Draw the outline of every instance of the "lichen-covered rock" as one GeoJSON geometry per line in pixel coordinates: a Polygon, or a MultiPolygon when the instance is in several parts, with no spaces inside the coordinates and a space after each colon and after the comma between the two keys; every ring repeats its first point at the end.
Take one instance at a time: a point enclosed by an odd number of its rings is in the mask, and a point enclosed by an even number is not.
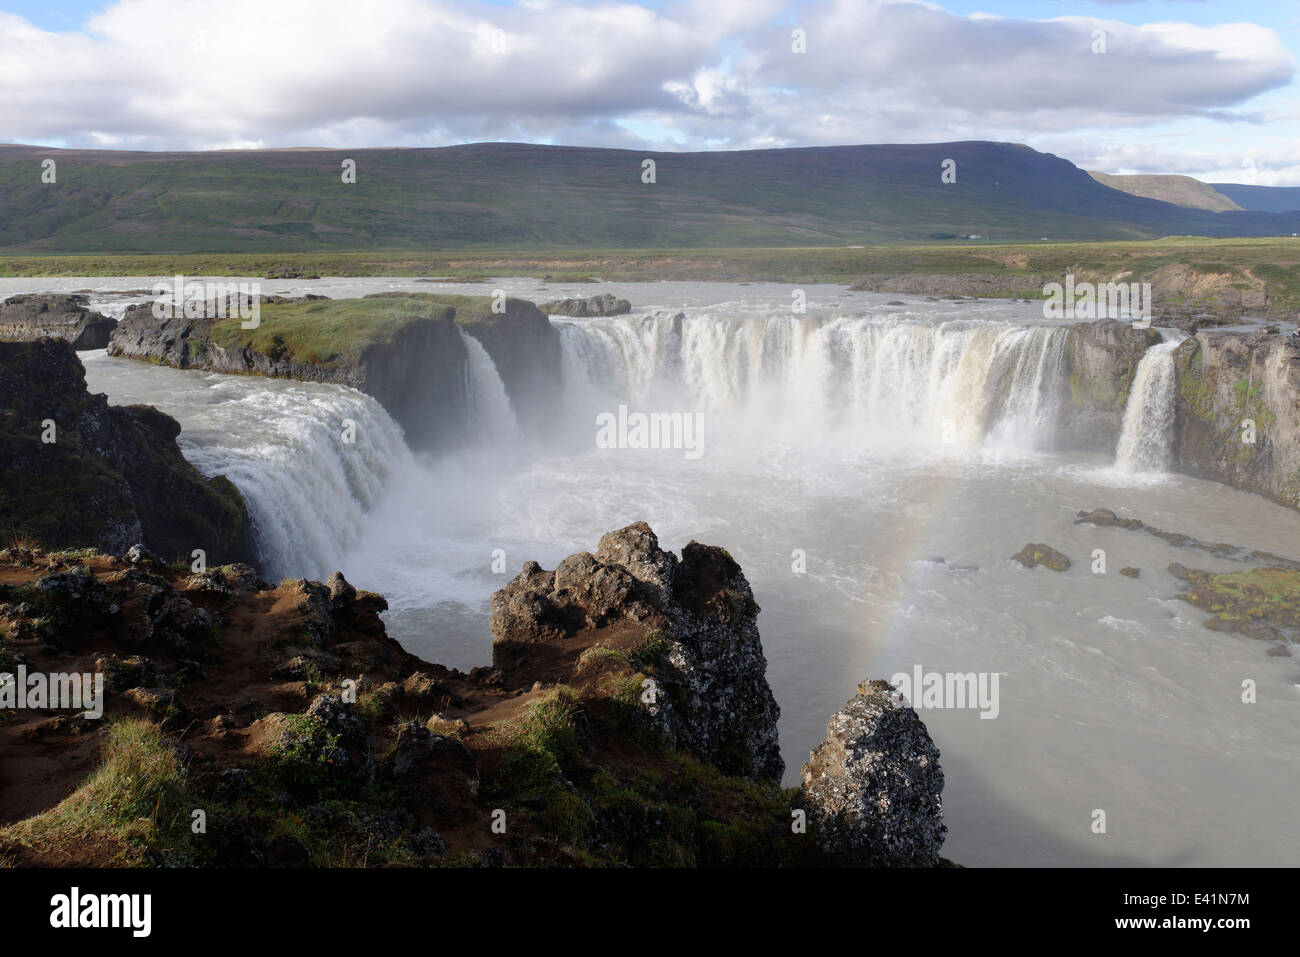
{"type": "Polygon", "coordinates": [[[1060,572],[1067,570],[1071,565],[1069,558],[1050,546],[1040,543],[1028,543],[1012,559],[1019,562],[1027,568],[1041,566],[1060,572]]]}
{"type": "Polygon", "coordinates": [[[276,665],[270,672],[272,678],[279,681],[296,681],[313,680],[322,675],[336,674],[342,669],[343,663],[342,659],[335,655],[314,649],[300,649],[298,653],[276,665]]]}
{"type": "Polygon", "coordinates": [[[318,582],[299,579],[287,583],[287,587],[297,596],[297,606],[302,626],[307,635],[317,647],[322,647],[330,635],[332,628],[332,589],[318,582]]]}
{"type": "Polygon", "coordinates": [[[343,700],[342,696],[328,691],[317,696],[305,712],[306,717],[312,720],[327,731],[338,736],[339,743],[350,750],[363,750],[368,748],[369,740],[369,732],[365,723],[353,707],[343,700]]]}
{"type": "Polygon", "coordinates": [[[36,581],[35,590],[40,596],[40,616],[38,628],[45,637],[61,647],[73,647],[84,640],[86,629],[101,626],[120,609],[111,600],[106,587],[90,570],[81,565],[67,571],[47,573],[36,581]]]}
{"type": "Polygon", "coordinates": [[[97,657],[93,666],[94,671],[105,675],[105,689],[113,693],[130,689],[152,687],[156,678],[156,667],[151,659],[139,655],[120,658],[115,655],[97,657]]]}
{"type": "Polygon", "coordinates": [[[766,679],[766,666],[756,622],[759,609],[740,567],[724,549],[691,543],[683,549],[681,559],[659,548],[657,537],[646,523],[637,523],[602,537],[595,555],[583,553],[566,558],[553,573],[527,562],[518,578],[492,596],[493,662],[508,675],[518,667],[532,664],[566,642],[589,640],[594,632],[656,637],[664,667],[655,675],[657,702],[649,717],[666,740],[725,771],[770,780],[779,779],[784,767],[777,741],[779,710],[766,679]]]}
{"type": "Polygon", "coordinates": [[[886,681],[862,682],[857,695],[828,721],[826,741],[813,750],[802,770],[803,803],[822,851],[836,863],[858,866],[933,866],[940,863],[940,852],[947,830],[942,818],[943,773],[939,764],[939,754],[923,722],[886,681]]]}

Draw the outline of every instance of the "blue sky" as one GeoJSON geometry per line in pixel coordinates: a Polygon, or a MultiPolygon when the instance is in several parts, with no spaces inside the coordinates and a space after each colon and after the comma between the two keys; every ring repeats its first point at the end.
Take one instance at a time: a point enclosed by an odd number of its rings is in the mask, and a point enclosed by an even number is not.
{"type": "Polygon", "coordinates": [[[220,0],[0,0],[0,141],[143,149],[333,146],[437,145],[480,140],[515,140],[670,150],[987,139],[1023,142],[1090,168],[1114,172],[1180,172],[1210,180],[1300,186],[1300,4],[1287,0],[1109,0],[658,0],[640,3],[623,0],[220,0]],[[806,54],[791,50],[794,28],[805,30],[806,54]],[[1088,49],[1097,29],[1105,30],[1105,54],[1088,49]]]}

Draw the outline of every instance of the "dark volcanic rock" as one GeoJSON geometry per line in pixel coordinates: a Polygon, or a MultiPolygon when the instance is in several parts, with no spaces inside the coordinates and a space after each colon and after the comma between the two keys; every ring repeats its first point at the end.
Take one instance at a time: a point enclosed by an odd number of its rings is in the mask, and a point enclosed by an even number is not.
{"type": "Polygon", "coordinates": [[[804,804],[822,850],[837,863],[859,866],[933,866],[940,862],[939,854],[948,829],[942,819],[943,773],[939,764],[939,754],[923,722],[886,681],[872,681],[859,684],[858,694],[828,721],[826,740],[810,753],[809,761],[802,768],[804,804]]]}
{"type": "Polygon", "coordinates": [[[66,340],[77,350],[95,350],[107,348],[110,337],[117,324],[116,320],[92,311],[87,307],[87,296],[53,294],[49,295],[22,295],[9,298],[0,304],[0,341],[32,341],[46,337],[66,340]]]}
{"type": "Polygon", "coordinates": [[[248,513],[238,490],[223,476],[205,479],[182,455],[175,441],[181,430],[177,421],[149,406],[110,406],[105,396],[87,393],[83,367],[68,341],[45,339],[29,343],[0,343],[0,530],[32,537],[48,548],[93,546],[116,555],[141,542],[166,559],[189,558],[193,549],[204,549],[209,565],[255,558],[248,513]]]}
{"type": "Polygon", "coordinates": [[[567,298],[542,304],[540,308],[544,313],[574,317],[590,317],[609,316],[629,313],[631,309],[630,302],[607,293],[587,298],[567,298]]]}
{"type": "Polygon", "coordinates": [[[740,567],[724,549],[689,543],[679,559],[659,548],[655,533],[643,522],[603,536],[595,556],[584,552],[565,559],[552,573],[529,561],[518,578],[492,596],[493,664],[509,675],[563,649],[565,642],[590,640],[592,633],[653,635],[661,639],[666,670],[657,676],[661,695],[653,716],[656,726],[671,743],[728,772],[777,781],[785,767],[776,741],[779,710],[766,679],[766,665],[755,620],[759,609],[740,567]]]}

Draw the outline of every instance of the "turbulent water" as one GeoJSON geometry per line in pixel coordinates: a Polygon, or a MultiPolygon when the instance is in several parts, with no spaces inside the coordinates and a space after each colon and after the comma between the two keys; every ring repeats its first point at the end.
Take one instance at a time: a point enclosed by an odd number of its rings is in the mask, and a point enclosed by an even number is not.
{"type": "MultiPolygon", "coordinates": [[[[184,451],[203,471],[228,473],[249,499],[270,574],[323,576],[336,569],[390,598],[390,631],[418,654],[464,668],[489,660],[486,598],[529,558],[548,566],[630,521],[647,520],[672,549],[693,539],[729,548],[754,586],[790,778],[859,680],[904,671],[998,672],[1001,700],[995,721],[972,710],[921,710],[943,756],[948,857],[966,864],[1294,864],[1300,852],[1300,820],[1284,811],[1300,784],[1300,676],[1292,659],[1265,657],[1265,644],[1203,629],[1204,614],[1175,598],[1182,588],[1165,569],[1172,560],[1216,570],[1236,565],[1138,533],[1073,525],[1075,510],[1107,506],[1168,529],[1287,554],[1300,550],[1300,516],[1255,496],[1166,473],[1173,358],[1158,345],[1141,365],[1115,457],[1053,452],[1054,404],[1062,391],[1064,333],[1028,307],[988,303],[885,305],[884,297],[811,286],[808,315],[791,316],[788,287],[658,283],[602,287],[634,301],[638,315],[596,320],[553,320],[563,340],[560,410],[550,435],[524,443],[491,359],[471,342],[468,375],[481,443],[456,455],[413,457],[384,411],[364,395],[339,387],[182,372],[90,354],[87,380],[116,402],[152,402],[182,421],[184,451]],[[632,411],[703,413],[704,455],[693,460],[678,449],[597,448],[595,417],[622,404],[632,411]],[[1076,560],[1065,574],[1023,568],[1007,558],[1028,541],[1047,541],[1076,560]],[[1257,681],[1259,703],[1241,704],[1241,682],[1257,681]],[[1107,811],[1107,834],[1091,832],[1096,809],[1107,811]],[[345,418],[356,423],[354,444],[339,441],[345,418]],[[1124,564],[1142,568],[1137,581],[1116,574],[1124,564]],[[509,572],[491,572],[503,552],[509,572]],[[1101,549],[1108,571],[1093,573],[1101,549]]],[[[342,294],[428,287],[392,280],[264,284],[264,292],[342,294]]],[[[589,291],[518,281],[502,287],[537,301],[589,291]]],[[[116,288],[148,288],[137,278],[116,288]]]]}

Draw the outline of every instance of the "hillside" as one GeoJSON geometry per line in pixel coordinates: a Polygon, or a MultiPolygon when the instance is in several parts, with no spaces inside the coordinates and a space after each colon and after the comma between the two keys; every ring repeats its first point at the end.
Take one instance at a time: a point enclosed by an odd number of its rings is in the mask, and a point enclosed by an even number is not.
{"type": "Polygon", "coordinates": [[[1263,212],[1278,213],[1300,210],[1300,187],[1276,187],[1221,183],[1211,185],[1219,193],[1231,199],[1243,209],[1263,212]]]}
{"type": "Polygon", "coordinates": [[[22,146],[0,146],[0,251],[61,253],[236,252],[442,248],[612,248],[825,245],[954,240],[970,234],[1004,241],[1141,239],[1172,235],[1250,236],[1300,232],[1300,215],[1189,210],[1107,188],[1068,161],[1015,144],[969,143],[830,147],[732,152],[665,153],[494,143],[427,149],[229,151],[184,153],[59,150],[22,146]],[[57,162],[57,183],[41,184],[41,160],[57,162]],[[957,163],[957,182],[941,183],[941,164],[950,157],[957,163]],[[357,183],[342,183],[343,160],[357,162],[357,183]],[[641,182],[644,159],[656,161],[656,183],[641,182]]]}
{"type": "Polygon", "coordinates": [[[1183,207],[1217,212],[1243,209],[1243,207],[1205,183],[1188,176],[1174,175],[1113,175],[1089,170],[1090,175],[1105,186],[1137,196],[1153,199],[1183,207]]]}

